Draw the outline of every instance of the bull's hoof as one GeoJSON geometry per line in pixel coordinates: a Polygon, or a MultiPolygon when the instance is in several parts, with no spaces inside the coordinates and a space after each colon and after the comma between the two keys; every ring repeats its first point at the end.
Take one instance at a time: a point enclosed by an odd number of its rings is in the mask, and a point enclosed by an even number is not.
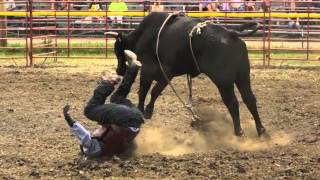
{"type": "Polygon", "coordinates": [[[151,119],[152,115],[153,114],[149,114],[145,112],[144,114],[144,118],[147,119],[151,119]]]}
{"type": "Polygon", "coordinates": [[[153,108],[146,107],[145,111],[144,112],[144,118],[147,119],[151,119],[153,114],[153,108]]]}
{"type": "Polygon", "coordinates": [[[197,120],[193,120],[190,125],[192,126],[190,127],[195,127],[193,128],[198,127],[201,125],[201,122],[197,120]]]}
{"type": "Polygon", "coordinates": [[[266,139],[271,139],[271,137],[267,132],[265,128],[261,128],[258,132],[258,136],[261,138],[266,139]]]}
{"type": "Polygon", "coordinates": [[[235,132],[235,135],[238,137],[245,137],[245,134],[243,130],[241,128],[240,130],[235,132]]]}

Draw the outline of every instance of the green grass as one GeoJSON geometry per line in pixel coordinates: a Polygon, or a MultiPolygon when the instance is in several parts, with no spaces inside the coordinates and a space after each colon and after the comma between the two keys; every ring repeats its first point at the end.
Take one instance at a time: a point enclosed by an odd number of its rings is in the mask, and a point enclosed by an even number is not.
{"type": "MultiPolygon", "coordinates": [[[[8,58],[10,59],[1,59],[0,64],[12,64],[25,65],[25,58],[26,54],[25,47],[25,41],[21,41],[19,42],[9,42],[7,47],[12,47],[9,49],[0,49],[0,58],[8,58]],[[21,59],[16,59],[14,64],[10,57],[21,57],[21,59]]],[[[114,53],[112,48],[108,49],[107,56],[106,55],[106,50],[103,48],[101,49],[70,49],[70,56],[83,57],[92,62],[91,60],[98,61],[94,58],[103,57],[106,59],[115,59],[114,53]]],[[[305,52],[296,52],[283,51],[279,52],[272,52],[271,55],[272,59],[298,58],[302,59],[306,59],[307,56],[305,52]]],[[[102,40],[89,42],[81,40],[79,41],[71,40],[70,47],[76,48],[81,47],[106,47],[105,41],[102,40]]],[[[290,61],[278,61],[272,60],[270,65],[310,66],[320,66],[320,61],[316,62],[290,61]]],[[[264,61],[260,60],[252,60],[257,58],[262,59],[263,55],[261,50],[261,52],[250,52],[249,57],[251,58],[251,64],[256,65],[262,65],[264,61]]],[[[68,56],[68,49],[58,49],[58,56],[68,56]]],[[[309,59],[319,59],[320,53],[309,53],[309,59]]],[[[58,47],[68,47],[67,41],[58,41],[58,47]]],[[[73,62],[73,65],[76,65],[76,61],[67,60],[65,58],[57,60],[59,63],[66,62],[73,62]]],[[[44,52],[44,49],[37,49],[34,53],[39,53],[44,52]]],[[[36,58],[37,62],[42,62],[45,58],[36,58]]],[[[108,47],[112,47],[113,43],[108,41],[108,47]]],[[[52,63],[49,58],[46,64],[48,63],[52,63]]],[[[71,64],[66,63],[67,66],[71,64]]],[[[281,44],[279,47],[283,47],[281,44]]]]}
{"type": "MultiPolygon", "coordinates": [[[[60,42],[62,43],[58,43],[58,47],[65,47],[66,49],[57,49],[58,53],[58,56],[68,56],[68,52],[69,54],[70,56],[74,56],[93,57],[103,57],[114,58],[114,53],[113,49],[108,49],[106,53],[105,48],[101,49],[93,49],[96,47],[106,47],[105,43],[99,42],[89,42],[83,43],[79,42],[75,43],[71,43],[70,46],[71,47],[70,52],[67,50],[68,44],[65,42],[60,42]],[[90,47],[86,49],[82,49],[85,47],[90,47]],[[83,48],[81,49],[76,49],[78,48],[83,48]],[[105,55],[108,54],[108,56],[105,55]]],[[[0,47],[0,58],[7,57],[7,58],[14,57],[25,57],[26,55],[25,43],[9,43],[7,47],[12,47],[9,49],[1,49],[0,47]]],[[[46,52],[50,52],[52,50],[48,49],[40,48],[42,49],[34,49],[34,54],[46,52]]],[[[112,43],[108,43],[108,47],[112,47],[112,43]]]]}

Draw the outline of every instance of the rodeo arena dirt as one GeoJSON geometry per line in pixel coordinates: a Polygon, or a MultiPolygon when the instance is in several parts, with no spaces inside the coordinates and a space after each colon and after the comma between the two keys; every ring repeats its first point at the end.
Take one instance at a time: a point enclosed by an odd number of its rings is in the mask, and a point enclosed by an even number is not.
{"type": "MultiPolygon", "coordinates": [[[[249,21],[258,21],[268,28],[259,29],[256,36],[244,39],[248,47],[251,67],[251,86],[257,100],[258,111],[269,136],[258,137],[253,118],[242,99],[240,93],[236,90],[239,103],[241,124],[245,134],[241,137],[235,136],[233,122],[217,88],[204,73],[193,78],[193,107],[200,120],[201,127],[192,126],[192,117],[168,85],[155,103],[154,113],[151,119],[146,119],[138,135],[135,139],[136,148],[133,154],[93,158],[86,157],[79,151],[79,140],[73,136],[63,117],[62,109],[66,104],[70,104],[74,118],[91,131],[96,129],[98,123],[88,120],[83,113],[83,109],[97,84],[101,71],[115,72],[118,62],[113,50],[114,40],[103,35],[106,30],[126,33],[135,29],[151,9],[159,8],[157,3],[141,1],[125,1],[129,7],[121,24],[107,22],[115,20],[104,18],[110,15],[107,6],[112,1],[103,1],[100,11],[95,12],[94,18],[86,18],[94,8],[87,2],[75,2],[35,1],[18,1],[12,10],[2,3],[0,7],[0,30],[0,46],[0,179],[237,179],[301,179],[316,180],[320,179],[320,72],[319,25],[318,4],[308,4],[300,7],[297,0],[295,5],[276,3],[272,5],[272,1],[255,1],[254,10],[248,9],[249,5],[244,2],[243,6],[235,6],[231,9],[223,9],[224,5],[215,0],[211,6],[209,2],[192,1],[188,4],[177,1],[164,1],[160,11],[172,12],[178,10],[192,13],[183,15],[199,18],[214,17],[214,21],[231,28],[249,21]],[[291,29],[287,27],[288,22],[293,22],[297,28],[291,29]],[[221,9],[217,12],[209,12],[212,7],[221,9]],[[38,13],[35,18],[32,13],[38,13]],[[49,21],[44,23],[46,17],[49,21]]],[[[172,79],[172,84],[184,102],[188,102],[188,88],[186,74],[172,79]]],[[[138,74],[128,98],[137,105],[140,78],[138,74]]],[[[150,100],[150,92],[146,102],[150,100]]]]}

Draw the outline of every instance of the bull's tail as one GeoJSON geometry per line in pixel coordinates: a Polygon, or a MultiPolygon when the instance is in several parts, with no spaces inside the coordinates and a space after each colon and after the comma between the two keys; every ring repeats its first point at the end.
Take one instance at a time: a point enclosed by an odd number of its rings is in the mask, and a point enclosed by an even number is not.
{"type": "Polygon", "coordinates": [[[229,29],[228,30],[230,33],[231,34],[238,37],[244,37],[249,36],[255,33],[256,33],[259,28],[260,27],[258,23],[252,22],[248,23],[247,23],[240,26],[237,30],[229,29]],[[243,32],[244,30],[248,30],[246,29],[250,29],[250,31],[247,31],[243,32]]]}

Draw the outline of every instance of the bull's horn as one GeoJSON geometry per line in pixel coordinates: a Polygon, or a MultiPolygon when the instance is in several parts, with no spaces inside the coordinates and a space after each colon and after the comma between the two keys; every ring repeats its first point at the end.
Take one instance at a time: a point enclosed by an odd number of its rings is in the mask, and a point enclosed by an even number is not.
{"type": "Polygon", "coordinates": [[[140,67],[143,65],[137,60],[137,57],[135,53],[129,50],[124,50],[125,55],[128,57],[128,62],[129,66],[131,66],[135,64],[136,65],[140,67]]]}
{"type": "Polygon", "coordinates": [[[106,32],[103,34],[107,36],[110,35],[112,37],[116,38],[118,35],[118,33],[116,32],[106,32]]]}
{"type": "Polygon", "coordinates": [[[131,59],[137,59],[137,57],[135,53],[129,50],[124,50],[125,55],[131,59]]]}

